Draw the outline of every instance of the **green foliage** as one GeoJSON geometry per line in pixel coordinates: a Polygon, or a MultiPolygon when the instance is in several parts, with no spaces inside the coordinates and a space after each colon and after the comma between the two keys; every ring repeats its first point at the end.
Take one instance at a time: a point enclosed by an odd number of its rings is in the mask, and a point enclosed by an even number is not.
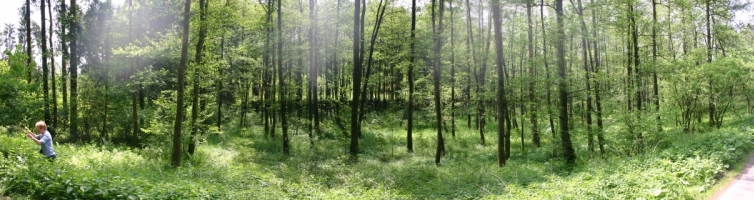
{"type": "MultiPolygon", "coordinates": [[[[495,164],[494,145],[480,146],[474,130],[459,126],[457,138],[448,138],[447,145],[448,153],[439,167],[433,163],[434,132],[430,129],[417,130],[415,134],[415,154],[406,153],[400,119],[391,114],[367,115],[359,163],[353,163],[347,158],[347,144],[338,139],[314,139],[315,146],[309,146],[307,134],[295,134],[297,130],[292,130],[292,157],[284,156],[280,151],[281,143],[277,140],[266,140],[261,127],[231,128],[220,134],[214,133],[207,136],[208,144],[200,145],[195,154],[188,158],[185,166],[176,169],[169,166],[169,150],[159,143],[138,149],[110,145],[102,146],[92,144],[74,145],[55,145],[60,158],[51,163],[36,153],[36,146],[21,136],[0,136],[0,151],[3,157],[0,161],[0,195],[27,195],[32,198],[85,199],[267,199],[291,198],[338,199],[628,199],[698,199],[700,194],[712,186],[729,165],[740,160],[754,149],[754,131],[751,127],[754,122],[749,118],[708,133],[692,135],[675,132],[654,134],[652,141],[665,141],[654,150],[628,157],[619,155],[590,160],[584,155],[576,168],[569,172],[562,161],[549,158],[549,148],[532,149],[526,152],[514,152],[506,167],[498,168],[495,164]]],[[[576,151],[585,151],[585,147],[579,147],[576,151]]]]}

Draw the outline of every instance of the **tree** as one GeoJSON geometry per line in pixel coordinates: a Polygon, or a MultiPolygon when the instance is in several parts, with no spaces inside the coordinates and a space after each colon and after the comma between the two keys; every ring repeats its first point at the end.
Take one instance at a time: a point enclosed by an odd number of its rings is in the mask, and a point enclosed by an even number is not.
{"type": "MultiPolygon", "coordinates": [[[[26,4],[25,7],[26,11],[25,14],[26,36],[26,51],[27,55],[26,68],[28,70],[28,74],[27,83],[31,83],[32,73],[34,66],[31,66],[32,60],[33,59],[32,54],[33,54],[31,40],[32,42],[31,35],[31,14],[30,16],[31,11],[30,10],[31,4],[30,0],[26,0],[26,4]]],[[[74,4],[75,0],[72,0],[72,5],[74,4]]]]}
{"type": "Polygon", "coordinates": [[[206,22],[207,14],[207,8],[209,3],[204,0],[199,0],[200,12],[200,19],[199,36],[198,41],[196,45],[195,62],[196,67],[194,69],[193,76],[192,99],[191,122],[191,128],[190,139],[189,143],[188,150],[189,155],[193,155],[195,150],[196,144],[196,137],[198,129],[197,119],[199,114],[198,112],[199,102],[199,68],[202,64],[202,59],[205,39],[207,34],[207,26],[206,22]]]}
{"type": "Polygon", "coordinates": [[[434,44],[433,51],[434,55],[433,62],[434,67],[433,74],[434,96],[434,100],[436,117],[437,139],[437,148],[435,156],[435,164],[439,166],[441,157],[445,154],[444,142],[442,132],[442,115],[440,86],[440,82],[442,70],[441,56],[442,42],[441,34],[443,30],[443,25],[444,1],[442,0],[432,0],[432,16],[433,38],[434,44]],[[435,7],[439,7],[439,10],[436,15],[435,7]]]}
{"type": "Polygon", "coordinates": [[[359,99],[361,95],[360,93],[362,64],[360,57],[360,47],[361,35],[359,30],[360,24],[360,19],[359,21],[361,1],[355,0],[354,7],[353,45],[353,62],[354,66],[353,73],[353,81],[352,83],[353,87],[351,105],[351,132],[349,152],[353,160],[357,159],[358,149],[359,149],[358,140],[360,131],[359,112],[359,99]]]}
{"type": "Polygon", "coordinates": [[[40,0],[41,4],[40,5],[41,17],[40,22],[41,20],[41,33],[42,59],[41,57],[42,63],[43,78],[42,76],[43,83],[44,97],[43,103],[44,109],[44,120],[48,123],[52,123],[49,104],[50,100],[49,93],[49,82],[48,78],[50,73],[47,64],[47,58],[48,54],[47,49],[47,42],[46,17],[45,8],[46,4],[45,0],[40,0]]]}
{"type": "Polygon", "coordinates": [[[407,150],[409,153],[413,152],[413,140],[412,135],[413,127],[414,121],[413,123],[414,100],[413,98],[414,94],[414,70],[416,53],[415,46],[416,41],[415,37],[416,25],[416,0],[412,0],[411,13],[411,22],[410,41],[409,60],[409,64],[408,68],[407,75],[409,87],[408,99],[407,114],[408,119],[407,126],[407,150]]]}
{"type": "Polygon", "coordinates": [[[509,145],[510,141],[509,134],[509,125],[506,124],[506,118],[508,118],[508,107],[505,92],[505,72],[504,74],[505,63],[502,40],[500,4],[500,0],[491,0],[491,6],[492,18],[494,27],[495,47],[496,57],[495,61],[497,74],[497,91],[496,95],[497,101],[497,119],[498,125],[497,136],[498,142],[497,146],[498,162],[498,166],[506,165],[505,164],[509,154],[505,150],[509,151],[509,145]],[[508,145],[508,149],[504,147],[508,145]]]}
{"type": "Polygon", "coordinates": [[[565,52],[564,45],[565,35],[563,26],[564,22],[563,5],[563,0],[555,0],[556,6],[555,8],[557,25],[556,26],[556,37],[555,41],[559,80],[558,78],[559,108],[559,124],[562,153],[566,161],[570,165],[574,165],[576,158],[575,152],[572,146],[569,130],[568,115],[567,111],[568,107],[568,94],[566,80],[567,79],[565,67],[565,52]]]}
{"type": "Polygon", "coordinates": [[[181,58],[177,76],[178,80],[177,91],[176,115],[173,133],[173,139],[171,163],[174,167],[179,167],[181,164],[182,145],[181,140],[182,123],[184,115],[184,98],[185,76],[188,58],[188,45],[190,13],[191,0],[185,0],[182,27],[183,30],[182,37],[181,58]]]}
{"type": "Polygon", "coordinates": [[[283,55],[282,51],[283,47],[282,26],[282,16],[281,1],[283,0],[277,0],[277,9],[278,47],[278,52],[277,57],[278,61],[277,65],[278,69],[278,78],[280,91],[279,95],[280,101],[280,115],[282,132],[283,146],[283,152],[286,156],[290,154],[288,131],[286,115],[287,110],[286,109],[287,105],[286,98],[286,89],[285,85],[284,78],[285,71],[283,71],[283,55]]]}
{"type": "Polygon", "coordinates": [[[528,0],[526,6],[527,20],[528,30],[527,34],[528,44],[528,59],[527,63],[529,67],[530,78],[529,83],[529,105],[530,103],[529,113],[530,121],[532,125],[532,142],[536,147],[540,147],[540,140],[538,124],[537,117],[537,109],[538,105],[535,94],[535,85],[536,75],[534,63],[534,51],[533,30],[532,14],[533,0],[528,0]]]}
{"type": "Polygon", "coordinates": [[[78,45],[77,42],[79,30],[77,19],[78,13],[78,8],[75,0],[70,0],[70,17],[69,21],[70,25],[70,39],[69,43],[70,49],[70,69],[69,67],[70,77],[70,123],[69,125],[71,140],[75,141],[78,140],[78,82],[77,84],[78,73],[79,57],[77,49],[78,45]]]}

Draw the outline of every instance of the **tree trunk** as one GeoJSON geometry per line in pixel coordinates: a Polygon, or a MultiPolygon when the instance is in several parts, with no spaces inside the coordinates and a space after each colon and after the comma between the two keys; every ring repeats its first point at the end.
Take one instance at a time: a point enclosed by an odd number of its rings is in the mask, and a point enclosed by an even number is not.
{"type": "Polygon", "coordinates": [[[534,63],[533,30],[532,11],[533,4],[533,0],[527,2],[527,18],[528,30],[527,34],[528,38],[528,62],[530,76],[529,85],[529,97],[530,103],[529,115],[530,121],[532,125],[532,142],[536,148],[540,148],[540,139],[537,116],[537,112],[538,102],[535,95],[535,87],[536,73],[534,63]]]}
{"type": "Polygon", "coordinates": [[[556,4],[555,11],[556,9],[556,18],[557,22],[556,31],[557,29],[556,38],[557,59],[558,69],[558,74],[559,78],[558,82],[559,102],[559,117],[561,146],[563,155],[567,163],[572,166],[575,165],[576,156],[570,139],[567,108],[568,104],[567,105],[568,94],[566,82],[567,77],[565,67],[565,60],[564,39],[565,35],[563,27],[563,0],[555,0],[556,4]]]}
{"type": "Polygon", "coordinates": [[[198,129],[197,119],[199,114],[198,110],[199,104],[199,69],[202,64],[202,56],[207,29],[206,19],[207,9],[209,3],[205,0],[199,0],[200,12],[199,32],[199,36],[198,41],[196,45],[195,56],[195,65],[193,73],[192,101],[191,118],[191,128],[190,139],[189,143],[188,150],[189,155],[193,155],[195,151],[196,145],[196,137],[198,129]]]}
{"type": "MultiPolygon", "coordinates": [[[[36,66],[31,66],[33,55],[32,48],[31,27],[31,19],[30,10],[31,4],[30,0],[26,0],[25,14],[26,26],[26,51],[27,55],[26,68],[28,70],[28,74],[27,83],[31,83],[32,78],[32,74],[36,66]]],[[[75,0],[70,0],[72,1],[71,5],[75,7],[75,0]]]]}
{"type": "Polygon", "coordinates": [[[67,117],[71,115],[68,112],[68,97],[67,78],[68,76],[66,68],[68,63],[67,62],[69,58],[68,51],[68,46],[66,38],[67,36],[66,31],[66,27],[71,28],[67,24],[69,19],[67,18],[67,14],[68,10],[66,10],[65,0],[60,0],[60,7],[59,11],[60,19],[58,22],[61,28],[61,34],[59,34],[62,53],[61,64],[61,78],[62,86],[61,91],[62,89],[63,110],[65,114],[64,120],[67,122],[67,117]]]}
{"type": "Polygon", "coordinates": [[[592,113],[593,109],[592,107],[591,84],[591,75],[590,68],[588,65],[588,57],[589,53],[588,38],[589,32],[588,34],[587,26],[583,17],[583,8],[581,0],[577,0],[577,13],[579,17],[581,27],[582,41],[582,53],[583,67],[585,72],[586,98],[586,109],[585,116],[586,124],[587,138],[588,150],[593,153],[594,149],[594,138],[592,130],[592,113]]]}
{"type": "Polygon", "coordinates": [[[414,107],[413,103],[414,81],[414,77],[415,53],[416,55],[415,46],[416,12],[416,0],[412,0],[411,13],[411,20],[410,43],[410,48],[408,72],[407,72],[409,88],[408,100],[407,115],[408,119],[407,126],[407,151],[411,154],[413,151],[413,141],[412,137],[413,127],[413,113],[414,107]]]}
{"type": "Polygon", "coordinates": [[[451,134],[454,138],[456,134],[455,125],[455,101],[456,103],[455,94],[456,80],[455,75],[456,77],[455,60],[455,56],[454,51],[455,53],[454,42],[454,16],[453,1],[449,1],[450,15],[450,24],[451,30],[450,34],[451,56],[450,60],[451,68],[451,100],[450,102],[451,106],[450,110],[451,114],[451,134]]]}
{"type": "MultiPolygon", "coordinates": [[[[657,17],[656,4],[656,0],[651,0],[652,8],[652,13],[653,17],[652,24],[652,64],[654,69],[652,74],[653,82],[653,102],[655,106],[656,115],[656,119],[658,127],[658,131],[662,131],[660,112],[659,95],[658,77],[657,72],[658,67],[657,62],[657,17]]],[[[671,40],[668,41],[672,42],[671,40]]]]}
{"type": "Polygon", "coordinates": [[[289,140],[286,114],[287,114],[286,88],[285,83],[283,78],[285,73],[283,65],[283,55],[282,51],[283,47],[282,20],[281,0],[277,0],[277,10],[278,48],[278,54],[277,58],[278,64],[278,82],[280,90],[279,96],[280,100],[280,116],[282,132],[283,142],[283,153],[286,155],[290,155],[289,140]]]}
{"type": "Polygon", "coordinates": [[[46,11],[45,13],[46,1],[44,0],[40,0],[41,4],[40,6],[41,20],[41,43],[42,51],[41,49],[42,59],[41,57],[42,64],[43,78],[42,76],[43,84],[43,88],[44,94],[43,92],[44,121],[47,123],[51,123],[51,118],[49,104],[50,100],[49,95],[49,69],[47,65],[47,58],[48,54],[47,49],[47,41],[46,37],[47,33],[46,28],[46,11]]]}
{"type": "Polygon", "coordinates": [[[182,121],[184,114],[184,90],[185,76],[188,59],[188,49],[189,41],[188,43],[190,19],[190,8],[191,2],[190,0],[186,0],[184,8],[182,27],[183,28],[182,37],[181,58],[177,76],[178,76],[177,95],[177,109],[173,133],[173,141],[171,162],[172,166],[177,167],[181,165],[182,144],[181,141],[182,121]]]}
{"type": "MultiPolygon", "coordinates": [[[[596,114],[596,118],[598,129],[597,136],[597,140],[601,155],[604,155],[604,138],[603,133],[602,112],[600,90],[600,85],[597,79],[593,75],[591,78],[593,82],[595,94],[596,114]]],[[[593,72],[598,74],[600,65],[599,49],[597,43],[597,31],[596,18],[595,20],[596,13],[595,9],[592,9],[592,20],[593,30],[592,34],[593,38],[592,40],[593,46],[593,62],[592,66],[593,68],[593,72]]]]}
{"type": "Polygon", "coordinates": [[[361,73],[362,69],[360,55],[360,45],[361,37],[359,26],[360,28],[360,20],[359,18],[360,14],[361,1],[355,0],[353,18],[354,16],[353,37],[353,61],[354,65],[352,91],[353,89],[351,104],[351,136],[349,152],[353,160],[357,160],[358,148],[358,140],[360,129],[360,124],[358,119],[359,115],[359,103],[361,80],[361,73]]]}
{"type": "Polygon", "coordinates": [[[505,92],[505,75],[503,70],[505,67],[505,63],[502,40],[501,23],[500,4],[500,0],[491,0],[491,10],[493,17],[495,49],[496,55],[495,64],[496,62],[497,80],[497,91],[496,95],[497,101],[497,119],[498,125],[497,136],[498,142],[497,146],[498,162],[499,167],[504,166],[508,157],[506,151],[509,151],[509,148],[504,148],[506,143],[510,143],[509,138],[505,136],[509,133],[506,130],[510,128],[510,126],[505,126],[505,119],[508,118],[508,107],[505,92]]]}
{"type": "MultiPolygon", "coordinates": [[[[49,122],[51,127],[57,128],[58,117],[57,94],[56,79],[55,72],[54,53],[53,35],[54,31],[53,26],[53,19],[51,1],[47,0],[47,8],[49,19],[49,30],[50,34],[48,38],[50,47],[50,64],[51,68],[52,100],[53,108],[51,121],[49,122]]],[[[50,134],[54,137],[56,133],[54,131],[50,134]]]]}
{"type": "Polygon", "coordinates": [[[440,165],[440,159],[445,153],[444,141],[442,135],[442,122],[440,84],[442,66],[441,59],[441,47],[442,49],[441,34],[443,28],[442,24],[444,8],[444,4],[443,0],[436,0],[432,0],[432,14],[433,36],[434,46],[433,50],[434,56],[433,61],[434,67],[433,74],[434,96],[436,119],[437,137],[437,148],[435,156],[435,164],[440,165]],[[437,15],[435,13],[435,7],[439,7],[439,11],[437,15]]]}
{"type": "Polygon", "coordinates": [[[551,98],[551,82],[550,73],[547,56],[547,48],[548,50],[547,41],[544,16],[544,0],[540,0],[540,17],[542,33],[543,49],[543,63],[545,67],[546,81],[546,95],[548,118],[551,132],[553,136],[553,144],[557,144],[554,140],[557,140],[556,135],[556,128],[554,125],[554,120],[552,111],[551,98]]]}
{"type": "Polygon", "coordinates": [[[71,31],[70,36],[70,69],[69,69],[71,78],[70,83],[70,102],[71,106],[69,116],[70,114],[70,122],[69,127],[70,131],[71,141],[78,141],[78,117],[77,113],[78,103],[77,97],[78,97],[77,85],[78,69],[79,59],[77,49],[77,41],[78,29],[77,16],[78,8],[75,0],[70,0],[71,7],[70,8],[70,27],[71,31]]]}

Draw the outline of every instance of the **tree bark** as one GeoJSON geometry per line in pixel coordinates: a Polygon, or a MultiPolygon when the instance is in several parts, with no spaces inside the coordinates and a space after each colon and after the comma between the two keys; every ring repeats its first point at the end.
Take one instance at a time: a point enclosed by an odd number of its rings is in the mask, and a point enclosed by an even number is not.
{"type": "Polygon", "coordinates": [[[353,37],[353,61],[354,65],[352,85],[351,116],[351,136],[349,152],[353,160],[357,160],[358,148],[358,138],[360,130],[359,115],[359,103],[361,80],[361,71],[362,69],[360,55],[360,45],[361,37],[359,26],[360,28],[360,20],[359,18],[360,14],[361,1],[355,0],[353,18],[354,16],[353,37]]]}
{"type": "Polygon", "coordinates": [[[557,30],[556,37],[556,41],[558,72],[559,79],[558,80],[559,104],[559,113],[560,135],[562,152],[567,164],[572,166],[575,165],[576,156],[572,145],[569,130],[568,115],[567,111],[568,103],[567,104],[568,94],[566,82],[567,76],[566,77],[565,62],[564,37],[565,37],[563,26],[564,15],[563,12],[563,0],[555,0],[556,4],[555,11],[556,9],[556,19],[557,23],[556,30],[557,30]]]}
{"type": "Polygon", "coordinates": [[[414,70],[416,53],[415,48],[415,43],[416,15],[416,0],[412,0],[411,13],[411,20],[410,43],[410,50],[408,72],[407,72],[409,88],[408,101],[407,113],[408,117],[407,128],[407,151],[412,154],[413,151],[413,141],[412,137],[413,127],[413,113],[414,107],[413,103],[414,83],[414,70]]]}
{"type": "Polygon", "coordinates": [[[529,115],[530,121],[532,125],[532,142],[536,148],[540,148],[540,138],[538,125],[537,114],[538,102],[535,95],[535,87],[536,73],[534,63],[533,30],[532,11],[533,4],[533,0],[529,0],[531,1],[527,1],[527,10],[528,38],[528,63],[530,76],[529,85],[529,105],[530,103],[529,115]]]}
{"type": "Polygon", "coordinates": [[[282,13],[281,4],[282,0],[277,0],[277,25],[278,33],[277,31],[278,39],[277,59],[278,63],[278,82],[280,90],[279,96],[280,100],[280,116],[282,132],[283,144],[283,153],[286,155],[290,155],[289,140],[286,113],[287,115],[286,87],[283,79],[285,74],[283,64],[283,55],[282,51],[283,47],[282,20],[282,13]]]}
{"type": "MultiPolygon", "coordinates": [[[[57,91],[55,73],[54,53],[53,35],[54,31],[53,26],[53,19],[51,1],[47,0],[47,8],[49,19],[49,31],[50,33],[48,38],[50,47],[50,60],[52,92],[52,105],[53,103],[52,116],[50,123],[49,121],[51,127],[57,128],[58,109],[57,102],[57,91]]],[[[54,137],[56,133],[54,131],[50,134],[54,137]]]]}
{"type": "Polygon", "coordinates": [[[175,124],[174,124],[171,163],[173,167],[179,167],[181,164],[182,145],[181,140],[182,123],[184,114],[184,92],[185,76],[188,59],[188,49],[189,41],[188,43],[189,32],[190,10],[191,0],[185,0],[182,27],[182,37],[181,58],[178,70],[177,100],[175,124]]]}
{"type": "Polygon", "coordinates": [[[435,164],[440,165],[440,159],[445,153],[444,141],[442,135],[442,121],[440,84],[442,65],[440,56],[442,46],[441,35],[443,28],[443,23],[444,1],[442,0],[432,0],[432,23],[433,27],[434,55],[433,61],[434,67],[433,74],[434,98],[436,118],[437,140],[437,147],[435,157],[435,164]],[[439,10],[437,14],[435,12],[437,6],[439,10]]]}
{"type": "Polygon", "coordinates": [[[78,23],[76,19],[77,17],[78,8],[75,0],[70,0],[71,7],[70,8],[70,27],[71,31],[70,38],[70,69],[69,69],[71,78],[70,83],[70,102],[71,106],[69,116],[70,114],[70,123],[69,125],[71,140],[74,141],[78,140],[78,117],[77,113],[78,103],[77,97],[78,97],[77,85],[78,72],[79,56],[77,50],[78,23]]]}
{"type": "Polygon", "coordinates": [[[509,138],[505,136],[510,133],[506,130],[510,129],[510,125],[506,126],[506,122],[505,119],[508,118],[508,107],[505,92],[505,76],[504,72],[505,64],[502,39],[501,25],[500,0],[491,0],[491,10],[493,17],[495,49],[496,55],[495,64],[496,62],[497,80],[497,119],[498,125],[497,136],[498,142],[497,146],[498,162],[499,167],[504,166],[508,157],[506,151],[510,151],[508,148],[504,148],[506,143],[510,143],[509,138]]]}
{"type": "MultiPolygon", "coordinates": [[[[33,55],[32,48],[31,27],[31,19],[30,10],[31,4],[30,0],[26,0],[25,14],[26,26],[26,51],[27,55],[26,68],[28,70],[28,74],[27,83],[31,83],[33,70],[36,66],[31,66],[33,55]]],[[[71,0],[72,2],[72,6],[76,5],[75,4],[75,0],[71,0]]]]}
{"type": "Polygon", "coordinates": [[[195,151],[196,145],[196,137],[198,129],[197,121],[199,113],[199,80],[199,69],[202,64],[202,59],[205,40],[207,32],[206,16],[207,12],[208,2],[205,0],[199,0],[199,5],[200,9],[199,13],[200,17],[199,28],[199,37],[196,45],[195,56],[195,65],[193,73],[192,101],[191,118],[191,128],[190,139],[189,143],[188,150],[189,155],[193,155],[195,151]]]}

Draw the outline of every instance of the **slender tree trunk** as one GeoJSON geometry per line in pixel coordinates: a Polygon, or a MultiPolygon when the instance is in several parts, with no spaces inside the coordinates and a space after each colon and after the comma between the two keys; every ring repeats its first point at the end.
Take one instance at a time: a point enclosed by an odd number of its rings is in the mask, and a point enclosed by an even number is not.
{"type": "Polygon", "coordinates": [[[414,81],[414,70],[416,53],[415,48],[415,43],[416,15],[416,0],[412,0],[411,13],[411,20],[410,43],[410,50],[408,72],[407,72],[409,88],[408,100],[407,115],[408,119],[407,126],[407,151],[412,154],[413,151],[413,141],[412,137],[413,127],[413,113],[414,107],[413,103],[414,81]]]}
{"type": "MultiPolygon", "coordinates": [[[[593,76],[591,76],[592,82],[594,86],[595,96],[595,103],[597,108],[596,113],[596,118],[598,129],[597,135],[598,145],[600,150],[600,154],[604,156],[604,138],[603,133],[602,112],[600,90],[600,85],[597,79],[593,76]]],[[[597,43],[597,31],[598,31],[595,18],[596,14],[595,9],[592,9],[592,22],[593,30],[592,34],[593,52],[593,63],[592,65],[594,73],[599,74],[600,61],[599,54],[598,55],[599,49],[597,43]]]]}
{"type": "MultiPolygon", "coordinates": [[[[53,24],[54,26],[53,19],[51,1],[47,0],[47,8],[49,19],[49,31],[50,33],[48,38],[50,47],[50,58],[51,75],[52,93],[52,102],[53,108],[51,121],[49,122],[51,127],[57,128],[58,117],[57,94],[56,80],[55,75],[54,50],[53,37],[54,33],[53,24]]],[[[55,134],[53,130],[52,137],[54,137],[56,133],[55,134]]]]}
{"type": "MultiPolygon", "coordinates": [[[[33,59],[31,31],[31,19],[30,10],[31,4],[30,0],[26,0],[25,14],[26,26],[26,50],[27,54],[26,69],[28,70],[28,74],[27,83],[31,83],[33,70],[36,66],[31,66],[32,60],[33,59]]],[[[75,0],[71,0],[72,2],[72,6],[75,6],[75,0]]]]}
{"type": "MultiPolygon", "coordinates": [[[[658,77],[657,73],[658,69],[657,60],[657,19],[656,0],[651,0],[652,8],[652,13],[653,17],[652,24],[652,64],[654,69],[652,74],[653,82],[653,102],[655,106],[656,115],[656,119],[658,127],[658,131],[662,131],[660,112],[659,95],[658,77]]],[[[669,42],[673,42],[670,39],[669,42]]],[[[668,31],[671,32],[673,31],[668,31]]]]}
{"type": "Polygon", "coordinates": [[[173,141],[171,162],[172,166],[177,167],[181,165],[182,144],[181,141],[182,121],[184,114],[184,92],[185,76],[188,59],[188,48],[189,42],[188,43],[189,32],[190,10],[191,0],[186,0],[185,2],[182,25],[183,30],[182,39],[181,58],[178,70],[177,101],[176,111],[177,110],[174,127],[173,136],[173,141]]]}
{"type": "Polygon", "coordinates": [[[570,139],[567,108],[568,106],[567,102],[568,94],[566,82],[565,57],[564,43],[565,35],[563,26],[564,22],[563,5],[563,0],[555,0],[556,8],[555,6],[557,23],[556,30],[557,30],[556,37],[557,60],[558,68],[558,74],[559,78],[558,82],[559,102],[559,117],[561,146],[563,155],[566,161],[570,166],[575,165],[576,156],[570,139]]]}
{"type": "Polygon", "coordinates": [[[353,18],[354,16],[353,37],[353,61],[354,65],[352,91],[353,89],[351,104],[351,136],[349,153],[355,161],[358,153],[358,140],[360,129],[360,124],[358,119],[359,115],[359,103],[361,80],[361,73],[362,69],[360,55],[360,45],[361,37],[359,26],[360,28],[360,13],[361,1],[355,0],[353,18]]]}
{"type": "Polygon", "coordinates": [[[434,98],[436,118],[437,137],[437,148],[435,156],[435,164],[440,165],[440,158],[445,154],[444,141],[442,135],[442,122],[440,84],[442,65],[440,55],[442,46],[441,35],[443,28],[442,24],[444,8],[444,1],[442,0],[432,0],[432,23],[433,27],[434,55],[433,61],[434,67],[433,74],[434,98]],[[439,12],[435,15],[435,7],[439,7],[439,12]]]}
{"type": "Polygon", "coordinates": [[[455,63],[454,32],[454,16],[453,1],[449,1],[450,15],[450,24],[451,30],[450,34],[451,52],[450,65],[451,63],[451,100],[450,102],[451,106],[450,110],[451,114],[451,132],[453,138],[456,134],[455,125],[455,104],[456,100],[455,97],[456,77],[455,79],[456,73],[455,63]]]}
{"type": "Polygon", "coordinates": [[[540,146],[540,139],[537,116],[537,112],[538,102],[535,95],[535,87],[536,73],[534,63],[534,54],[533,27],[532,14],[533,0],[527,1],[527,10],[528,38],[528,51],[529,55],[528,63],[530,75],[529,86],[529,101],[530,106],[529,113],[530,121],[532,125],[532,142],[538,149],[540,146]]]}
{"type": "Polygon", "coordinates": [[[265,67],[263,70],[263,95],[262,99],[263,109],[262,118],[264,126],[264,130],[265,136],[269,137],[274,138],[271,130],[270,123],[271,107],[271,95],[272,91],[271,86],[272,73],[274,66],[272,63],[272,54],[274,54],[273,49],[271,45],[273,34],[272,13],[274,9],[273,0],[269,0],[267,6],[266,30],[265,47],[265,52],[264,63],[265,67]]]}
{"type": "Polygon", "coordinates": [[[67,122],[67,117],[71,115],[68,112],[68,97],[67,78],[68,76],[66,68],[68,63],[67,62],[69,58],[67,38],[66,29],[71,27],[68,24],[69,20],[67,17],[67,13],[68,11],[66,7],[65,0],[60,0],[60,7],[59,11],[60,19],[58,22],[61,28],[61,34],[59,35],[62,53],[61,64],[61,78],[62,88],[63,112],[66,114],[63,120],[67,122]]]}
{"type": "Polygon", "coordinates": [[[196,145],[196,137],[198,129],[197,119],[199,114],[198,110],[199,104],[199,69],[202,64],[202,56],[206,35],[207,30],[206,29],[206,18],[208,3],[206,0],[199,0],[200,14],[199,33],[199,37],[196,45],[195,56],[195,65],[193,73],[192,101],[191,118],[191,128],[190,139],[189,143],[188,150],[189,155],[193,155],[195,151],[196,145]]]}
{"type": "Polygon", "coordinates": [[[282,51],[283,47],[282,20],[281,0],[277,0],[277,25],[278,33],[277,31],[278,39],[278,54],[277,58],[278,64],[278,82],[280,90],[279,96],[280,100],[280,116],[282,132],[283,142],[283,153],[286,155],[290,155],[289,140],[286,114],[287,114],[286,88],[285,83],[283,78],[285,73],[283,65],[283,55],[282,51]]]}
{"type": "Polygon", "coordinates": [[[589,51],[588,40],[589,35],[585,21],[583,15],[583,8],[581,0],[577,0],[577,12],[580,21],[582,38],[581,37],[582,45],[582,55],[583,67],[585,72],[586,98],[586,109],[585,116],[586,124],[588,151],[592,152],[594,151],[594,138],[592,130],[592,113],[593,109],[592,105],[591,86],[591,73],[588,60],[589,51]]]}
{"type": "MultiPolygon", "coordinates": [[[[556,137],[556,128],[554,125],[554,119],[552,111],[551,98],[551,82],[550,73],[547,56],[547,48],[548,50],[547,41],[547,37],[545,25],[544,12],[544,0],[540,0],[540,17],[542,34],[543,48],[543,63],[545,67],[546,81],[546,95],[548,118],[551,132],[553,136],[553,141],[557,140],[556,137]]],[[[554,141],[553,144],[557,144],[554,141]]]]}
{"type": "Polygon", "coordinates": [[[498,129],[497,134],[498,142],[497,146],[498,162],[498,166],[500,167],[505,164],[508,157],[506,151],[509,151],[509,148],[504,148],[506,143],[510,143],[509,137],[507,137],[508,131],[505,130],[510,128],[510,126],[505,126],[505,119],[508,118],[507,102],[505,92],[505,75],[503,70],[505,67],[505,63],[502,40],[500,5],[500,0],[491,0],[491,10],[493,17],[494,33],[495,41],[496,61],[495,59],[497,74],[497,115],[498,129]]]}
{"type": "Polygon", "coordinates": [[[78,103],[77,96],[78,98],[78,90],[77,86],[78,70],[79,59],[77,49],[78,24],[76,19],[77,17],[78,8],[75,0],[70,0],[71,7],[70,8],[70,28],[71,32],[70,37],[70,69],[69,69],[71,78],[70,83],[70,102],[71,106],[69,116],[70,114],[70,123],[69,125],[71,140],[76,142],[79,138],[78,133],[78,117],[77,113],[78,103]]]}
{"type": "Polygon", "coordinates": [[[43,78],[42,76],[44,95],[43,93],[44,121],[50,124],[51,118],[49,104],[50,100],[49,95],[49,69],[47,65],[47,58],[48,54],[47,49],[47,43],[46,18],[46,11],[45,13],[46,1],[44,0],[40,0],[41,4],[40,6],[41,20],[41,43],[42,51],[41,49],[42,59],[41,57],[42,64],[43,78]]]}

